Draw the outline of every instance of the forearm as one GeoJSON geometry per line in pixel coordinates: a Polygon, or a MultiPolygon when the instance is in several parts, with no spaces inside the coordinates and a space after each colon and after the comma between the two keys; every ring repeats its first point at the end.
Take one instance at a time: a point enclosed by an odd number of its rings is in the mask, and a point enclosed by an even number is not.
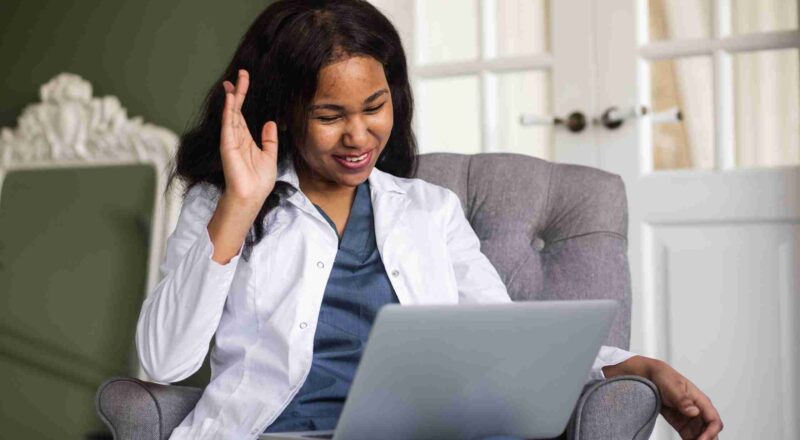
{"type": "Polygon", "coordinates": [[[230,198],[223,193],[219,199],[216,209],[207,227],[209,236],[213,244],[214,248],[212,259],[220,264],[226,264],[237,254],[243,243],[249,230],[261,207],[261,203],[255,201],[239,200],[230,198]]]}
{"type": "Polygon", "coordinates": [[[213,335],[219,324],[226,299],[235,273],[237,257],[233,257],[227,265],[220,265],[211,259],[213,245],[205,229],[208,217],[194,224],[195,219],[186,217],[180,225],[178,231],[172,236],[167,248],[167,260],[179,262],[165,266],[165,275],[143,302],[136,330],[136,344],[141,365],[152,380],[167,383],[182,380],[196,371],[202,363],[213,335]],[[186,242],[179,242],[177,236],[182,240],[193,240],[185,250],[186,242]],[[198,231],[200,236],[191,238],[198,231]]]}

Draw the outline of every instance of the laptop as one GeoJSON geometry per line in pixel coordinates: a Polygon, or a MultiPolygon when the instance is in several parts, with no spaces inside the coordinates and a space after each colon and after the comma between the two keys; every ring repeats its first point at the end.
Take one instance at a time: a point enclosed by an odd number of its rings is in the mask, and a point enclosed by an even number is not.
{"type": "Polygon", "coordinates": [[[259,440],[326,439],[341,440],[377,439],[474,439],[502,435],[530,438],[556,437],[563,432],[617,311],[617,302],[612,300],[587,300],[583,301],[532,301],[505,303],[440,305],[385,305],[378,313],[335,430],[273,433],[261,433],[259,440]]]}

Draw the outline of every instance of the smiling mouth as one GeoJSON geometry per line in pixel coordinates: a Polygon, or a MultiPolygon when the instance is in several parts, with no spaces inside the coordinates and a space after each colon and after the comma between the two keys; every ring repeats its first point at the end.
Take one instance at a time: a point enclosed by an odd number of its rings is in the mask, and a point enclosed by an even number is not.
{"type": "Polygon", "coordinates": [[[371,158],[373,150],[371,150],[358,156],[347,156],[333,155],[334,158],[339,164],[348,169],[359,169],[367,165],[371,158]]]}
{"type": "Polygon", "coordinates": [[[348,161],[349,162],[360,162],[368,156],[368,153],[365,153],[359,156],[337,156],[335,157],[341,158],[348,161]]]}

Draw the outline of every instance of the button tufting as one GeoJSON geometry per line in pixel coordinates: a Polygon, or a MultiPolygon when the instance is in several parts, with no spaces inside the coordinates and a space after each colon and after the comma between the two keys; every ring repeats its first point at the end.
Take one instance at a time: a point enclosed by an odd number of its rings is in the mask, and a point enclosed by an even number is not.
{"type": "Polygon", "coordinates": [[[322,261],[318,261],[317,263],[317,267],[320,268],[324,268],[324,263],[322,261]]]}
{"type": "Polygon", "coordinates": [[[397,277],[399,275],[399,271],[398,270],[394,270],[391,272],[392,276],[397,277]]]}

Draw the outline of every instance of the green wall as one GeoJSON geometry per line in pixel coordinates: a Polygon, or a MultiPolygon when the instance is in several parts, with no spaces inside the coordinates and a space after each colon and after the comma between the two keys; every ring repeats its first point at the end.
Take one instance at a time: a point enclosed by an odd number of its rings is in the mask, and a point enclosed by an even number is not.
{"type": "MultiPolygon", "coordinates": [[[[9,312],[2,323],[10,328],[0,334],[0,378],[15,384],[16,393],[0,393],[0,407],[22,417],[14,430],[0,431],[0,438],[56,438],[84,438],[77,432],[100,432],[103,428],[97,420],[86,420],[94,407],[65,410],[64,405],[92,405],[90,392],[93,382],[109,374],[127,374],[124,361],[133,355],[133,327],[142,298],[119,298],[114,302],[100,282],[87,284],[82,270],[60,270],[56,259],[44,273],[34,257],[24,261],[10,246],[18,224],[36,228],[37,223],[25,220],[43,215],[72,219],[60,231],[69,238],[94,236],[97,243],[108,243],[108,238],[97,234],[97,222],[82,222],[75,206],[95,201],[99,207],[96,215],[108,219],[110,227],[131,235],[132,243],[144,243],[135,228],[152,209],[152,200],[137,198],[119,206],[109,204],[115,194],[150,194],[153,173],[145,167],[130,167],[124,172],[82,171],[37,175],[29,172],[9,175],[3,189],[0,210],[5,236],[0,235],[0,275],[0,306],[9,312]],[[99,290],[73,293],[77,302],[67,302],[55,292],[55,284],[99,290]],[[45,214],[28,201],[35,187],[37,204],[44,205],[46,197],[68,198],[72,203],[53,203],[45,214]],[[48,353],[76,360],[65,367],[54,361],[49,371],[44,367],[48,353]],[[84,189],[104,186],[104,178],[113,190],[94,194],[84,189]],[[55,325],[61,319],[71,323],[66,331],[55,325]],[[26,426],[36,420],[48,419],[36,427],[26,426]],[[37,289],[38,294],[24,294],[29,289],[37,289]],[[69,388],[78,382],[79,391],[69,388]],[[60,192],[45,189],[59,187],[60,192]]],[[[0,127],[16,127],[16,119],[25,106],[39,101],[39,87],[62,71],[77,74],[92,83],[94,96],[116,95],[131,117],[140,116],[147,122],[166,127],[180,135],[196,116],[206,92],[226,66],[245,30],[270,1],[148,0],[4,0],[0,2],[0,110],[0,127]]],[[[143,279],[143,250],[129,243],[128,260],[75,255],[73,262],[88,262],[97,274],[126,274],[128,281],[113,294],[133,296],[139,287],[129,279],[143,279]],[[129,266],[121,273],[120,265],[129,266]]],[[[37,240],[14,242],[31,255],[44,254],[47,245],[58,249],[62,258],[71,241],[56,243],[39,236],[37,240]]],[[[180,384],[204,386],[209,374],[207,363],[198,373],[180,384]]]]}
{"type": "Polygon", "coordinates": [[[98,385],[111,376],[133,374],[130,365],[133,354],[135,325],[144,289],[153,202],[155,170],[150,165],[15,171],[6,176],[0,201],[0,391],[0,439],[83,438],[90,432],[101,432],[105,429],[94,412],[93,401],[98,385]]]}
{"type": "Polygon", "coordinates": [[[180,133],[195,114],[206,91],[228,63],[239,40],[252,21],[271,2],[265,1],[161,0],[3,0],[0,4],[0,77],[0,126],[13,126],[23,106],[38,99],[39,86],[61,72],[76,73],[92,83],[95,95],[117,95],[132,117],[140,115],[146,120],[180,133]]]}

